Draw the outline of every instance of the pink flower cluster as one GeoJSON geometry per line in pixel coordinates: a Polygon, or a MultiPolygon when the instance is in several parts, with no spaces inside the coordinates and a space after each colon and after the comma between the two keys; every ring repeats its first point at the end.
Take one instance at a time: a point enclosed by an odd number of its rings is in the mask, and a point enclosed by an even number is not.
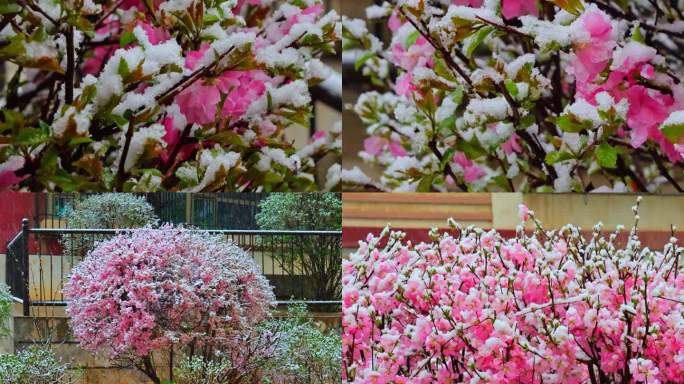
{"type": "Polygon", "coordinates": [[[356,383],[627,383],[676,383],[684,376],[684,270],[679,260],[684,254],[674,237],[660,252],[641,247],[635,228],[626,244],[618,245],[617,234],[603,235],[599,224],[587,239],[575,227],[567,226],[555,231],[544,231],[532,212],[523,206],[520,211],[521,218],[534,220],[538,229],[529,236],[520,227],[517,237],[506,239],[496,232],[455,226],[450,233],[430,233],[435,242],[415,244],[404,239],[405,234],[386,230],[378,238],[370,234],[343,265],[343,380],[356,383]]]}
{"type": "Polygon", "coordinates": [[[633,147],[638,149],[649,139],[657,143],[672,162],[679,162],[683,160],[682,153],[662,133],[659,128],[670,114],[684,108],[684,87],[677,78],[661,71],[656,71],[655,67],[661,65],[662,58],[658,56],[656,49],[637,41],[631,41],[619,46],[617,38],[616,25],[606,13],[594,6],[589,6],[580,18],[586,37],[575,42],[575,59],[572,64],[576,82],[577,99],[583,99],[593,105],[598,105],[597,95],[607,93],[617,102],[624,100],[628,101],[627,124],[629,132],[619,131],[620,136],[628,136],[633,147]]]}
{"type": "MultiPolygon", "coordinates": [[[[225,97],[219,116],[224,119],[237,120],[247,111],[248,106],[260,97],[265,91],[265,84],[271,79],[261,70],[249,70],[245,71],[228,71],[216,78],[194,83],[187,89],[180,93],[175,99],[181,111],[189,123],[208,124],[217,120],[217,109],[223,93],[225,97]]],[[[210,46],[205,43],[196,51],[191,51],[187,53],[185,61],[186,68],[193,70],[210,46]]]]}
{"type": "Polygon", "coordinates": [[[164,226],[158,229],[146,228],[121,234],[99,244],[75,268],[63,291],[68,301],[67,309],[74,335],[83,348],[92,351],[103,351],[112,356],[146,356],[152,351],[179,343],[187,344],[191,342],[198,346],[227,347],[238,344],[260,321],[268,317],[271,304],[274,300],[272,289],[250,256],[235,244],[218,237],[171,226],[164,226]]]}

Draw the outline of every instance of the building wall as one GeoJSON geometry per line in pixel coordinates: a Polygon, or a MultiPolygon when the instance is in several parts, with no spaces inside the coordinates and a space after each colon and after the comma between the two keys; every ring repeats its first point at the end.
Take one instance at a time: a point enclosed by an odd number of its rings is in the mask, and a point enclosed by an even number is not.
{"type": "MultiPolygon", "coordinates": [[[[427,231],[432,227],[447,228],[447,218],[453,218],[463,226],[472,225],[496,229],[507,235],[511,235],[519,223],[518,214],[518,204],[524,204],[531,208],[547,229],[558,228],[568,223],[580,226],[583,230],[590,230],[600,220],[606,231],[613,231],[618,224],[624,225],[629,231],[634,220],[631,208],[636,202],[636,197],[631,195],[555,194],[489,193],[447,194],[419,194],[407,193],[385,194],[344,193],[343,198],[343,247],[347,250],[345,254],[370,232],[378,234],[385,225],[391,224],[393,228],[405,230],[415,242],[428,240],[427,231]]],[[[639,228],[644,240],[651,246],[660,246],[671,236],[671,226],[677,227],[676,237],[684,239],[684,198],[676,195],[660,196],[644,196],[641,204],[639,228]]]]}

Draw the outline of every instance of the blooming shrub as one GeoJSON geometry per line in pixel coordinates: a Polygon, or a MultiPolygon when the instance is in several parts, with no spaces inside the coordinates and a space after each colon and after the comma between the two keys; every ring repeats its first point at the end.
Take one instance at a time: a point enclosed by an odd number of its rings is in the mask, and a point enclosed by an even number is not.
{"type": "Polygon", "coordinates": [[[158,229],[146,228],[118,235],[107,241],[99,243],[74,270],[64,289],[73,334],[82,347],[90,351],[101,351],[113,358],[128,358],[156,383],[160,382],[154,368],[152,352],[177,345],[191,357],[197,355],[210,359],[215,351],[232,350],[234,366],[242,366],[240,359],[249,359],[249,354],[242,354],[240,347],[251,343],[249,336],[257,324],[268,317],[271,303],[275,300],[272,289],[250,256],[235,244],[219,237],[165,225],[158,229]]]}
{"type": "Polygon", "coordinates": [[[630,191],[683,190],[681,184],[684,165],[684,90],[681,51],[684,47],[682,3],[623,1],[537,0],[454,0],[448,1],[398,0],[367,8],[367,19],[387,26],[392,34],[388,47],[368,30],[363,20],[343,19],[344,54],[355,59],[356,66],[377,88],[360,96],[354,109],[368,129],[359,157],[381,169],[380,179],[373,179],[357,168],[343,170],[342,181],[350,188],[405,191],[454,190],[553,191],[630,191]]]}
{"type": "Polygon", "coordinates": [[[578,228],[568,225],[558,230],[544,231],[531,210],[521,209],[521,217],[535,221],[536,229],[530,236],[520,226],[515,237],[506,240],[496,232],[473,227],[463,228],[454,225],[451,233],[430,232],[434,242],[415,244],[405,239],[404,233],[385,230],[380,237],[369,236],[343,265],[343,376],[348,382],[408,383],[679,383],[684,374],[684,351],[681,347],[684,330],[684,268],[681,262],[684,252],[674,236],[660,251],[641,246],[636,224],[624,245],[618,245],[617,233],[603,235],[600,223],[586,239],[578,228]]]}
{"type": "MultiPolygon", "coordinates": [[[[231,190],[316,190],[316,161],[340,150],[340,129],[316,132],[309,144],[297,151],[283,131],[294,124],[308,126],[312,107],[309,88],[332,76],[330,70],[319,58],[325,53],[334,53],[334,46],[340,34],[339,18],[333,10],[326,14],[321,0],[105,0],[97,1],[43,0],[31,1],[7,0],[0,9],[0,64],[13,63],[16,69],[2,87],[0,137],[4,145],[0,151],[0,187],[29,188],[33,190],[202,191],[231,190]]],[[[339,165],[329,174],[331,180],[339,179],[339,165]]]]}

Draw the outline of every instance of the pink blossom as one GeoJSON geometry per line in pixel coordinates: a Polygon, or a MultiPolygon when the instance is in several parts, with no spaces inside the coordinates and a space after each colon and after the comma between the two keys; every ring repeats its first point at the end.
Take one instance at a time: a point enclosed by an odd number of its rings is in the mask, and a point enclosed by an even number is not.
{"type": "Polygon", "coordinates": [[[640,147],[649,138],[656,139],[663,138],[658,128],[663,121],[669,116],[669,107],[673,102],[672,98],[652,91],[643,86],[637,85],[630,88],[627,92],[626,96],[630,104],[630,108],[628,112],[627,119],[628,126],[632,129],[630,143],[635,148],[640,147]]]}
{"type": "MultiPolygon", "coordinates": [[[[92,56],[84,60],[83,71],[86,74],[96,75],[101,71],[105,63],[118,46],[116,44],[112,45],[104,45],[95,47],[92,53],[92,56]]],[[[105,39],[110,35],[116,33],[119,28],[120,24],[118,21],[108,21],[103,23],[103,26],[96,31],[97,38],[105,39]]]]}
{"type": "Polygon", "coordinates": [[[522,152],[522,148],[520,144],[519,144],[517,140],[518,136],[515,134],[513,134],[508,141],[502,144],[502,148],[507,155],[509,155],[513,153],[520,153],[522,152]]]}
{"type": "Polygon", "coordinates": [[[154,45],[170,40],[171,36],[168,31],[161,27],[157,28],[148,23],[144,22],[137,23],[142,27],[146,34],[151,44],[154,45]]]}
{"type": "Polygon", "coordinates": [[[579,94],[583,95],[589,92],[591,82],[595,79],[597,75],[603,71],[612,57],[612,51],[616,44],[614,39],[613,28],[610,18],[602,11],[593,6],[583,13],[579,20],[588,37],[576,43],[575,50],[576,59],[573,64],[573,68],[579,94]]]}
{"type": "Polygon", "coordinates": [[[400,17],[400,13],[395,9],[396,10],[393,10],[389,18],[388,23],[388,27],[390,31],[395,32],[402,26],[403,22],[402,22],[400,17]]]}
{"type": "Polygon", "coordinates": [[[250,5],[257,6],[261,5],[262,1],[263,0],[238,0],[236,6],[233,11],[239,13],[244,5],[250,5]]]}
{"type": "Polygon", "coordinates": [[[196,123],[201,125],[210,123],[215,121],[216,115],[216,107],[221,97],[218,88],[214,85],[197,81],[176,96],[175,100],[181,111],[187,119],[188,123],[196,123]]]}
{"type": "Polygon", "coordinates": [[[217,84],[218,88],[222,93],[227,95],[222,110],[222,117],[227,118],[239,118],[245,113],[249,106],[265,92],[265,83],[271,79],[262,71],[258,70],[252,70],[250,71],[228,71],[221,75],[217,80],[217,84]]]}
{"type": "Polygon", "coordinates": [[[405,96],[409,96],[412,92],[416,90],[416,88],[412,83],[412,75],[409,73],[404,73],[397,78],[396,86],[395,89],[398,95],[405,96]]]}
{"type": "Polygon", "coordinates": [[[24,158],[20,156],[11,156],[11,157],[4,162],[5,163],[0,163],[0,189],[12,186],[17,184],[27,177],[27,175],[21,177],[17,176],[15,172],[23,167],[25,162],[24,158]]]}
{"type": "Polygon", "coordinates": [[[528,221],[530,217],[530,213],[529,209],[526,205],[522,204],[518,204],[518,216],[521,221],[524,222],[528,221]]]}
{"type": "Polygon", "coordinates": [[[202,58],[209,47],[209,44],[205,43],[202,43],[198,50],[186,52],[185,57],[185,67],[191,70],[193,70],[199,61],[202,58]]]}
{"type": "Polygon", "coordinates": [[[452,4],[464,6],[468,6],[478,8],[482,6],[483,0],[452,0],[452,4]]]}
{"type": "Polygon", "coordinates": [[[471,167],[474,163],[469,159],[466,156],[463,152],[456,152],[453,157],[453,161],[457,164],[462,168],[465,169],[471,167]]]}
{"type": "Polygon", "coordinates": [[[471,183],[482,178],[482,177],[486,175],[485,171],[480,167],[476,165],[473,165],[466,168],[464,174],[464,178],[465,182],[470,183],[471,183]]]}
{"type": "Polygon", "coordinates": [[[417,67],[433,66],[433,62],[432,57],[435,52],[434,47],[421,35],[412,46],[405,48],[403,44],[396,43],[392,47],[392,51],[394,59],[399,66],[408,72],[412,72],[417,67]]]}
{"type": "Polygon", "coordinates": [[[503,0],[502,5],[502,14],[506,19],[510,19],[518,17],[524,15],[529,14],[538,15],[537,0],[503,0]]]}
{"type": "Polygon", "coordinates": [[[393,140],[389,142],[389,149],[391,154],[396,157],[402,157],[407,155],[408,153],[404,147],[402,146],[400,142],[393,140]]]}
{"type": "Polygon", "coordinates": [[[653,361],[646,359],[639,358],[637,359],[631,359],[629,362],[629,368],[635,380],[640,382],[658,384],[659,380],[655,379],[658,375],[658,368],[654,366],[653,361]]]}
{"type": "Polygon", "coordinates": [[[373,156],[378,156],[382,154],[384,148],[387,144],[387,140],[380,137],[372,136],[364,140],[364,150],[368,153],[373,156]]]}

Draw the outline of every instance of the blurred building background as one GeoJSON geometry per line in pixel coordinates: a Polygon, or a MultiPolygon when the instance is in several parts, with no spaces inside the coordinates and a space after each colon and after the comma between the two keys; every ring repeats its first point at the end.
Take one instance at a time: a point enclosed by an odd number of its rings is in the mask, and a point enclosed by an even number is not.
{"type": "MultiPolygon", "coordinates": [[[[355,104],[359,94],[372,89],[364,77],[354,69],[354,63],[359,56],[354,50],[345,50],[342,54],[342,60],[344,84],[343,91],[344,110],[342,116],[344,122],[343,139],[343,165],[346,170],[358,166],[371,177],[380,175],[377,169],[364,163],[358,156],[358,152],[363,149],[363,141],[365,137],[365,127],[355,113],[350,109],[355,104]]],[[[374,0],[366,0],[352,1],[348,0],[343,2],[341,9],[342,15],[352,18],[358,18],[365,19],[365,8],[371,5],[383,3],[382,1],[374,0]]],[[[386,39],[388,34],[385,28],[377,25],[374,29],[375,34],[386,39]]]]}
{"type": "MultiPolygon", "coordinates": [[[[636,202],[636,195],[555,194],[489,193],[452,193],[446,194],[390,193],[343,193],[343,254],[347,254],[357,246],[359,240],[364,239],[367,233],[377,234],[389,223],[394,228],[404,230],[414,242],[429,240],[428,231],[432,227],[447,228],[447,218],[453,218],[463,226],[474,225],[484,228],[497,230],[505,236],[513,236],[519,223],[518,204],[525,204],[533,211],[546,229],[555,229],[569,223],[579,226],[589,232],[597,222],[602,222],[606,232],[613,232],[617,225],[624,225],[627,232],[632,226],[634,219],[631,208],[636,202]]],[[[639,232],[642,243],[650,247],[661,248],[670,237],[674,226],[680,242],[684,241],[684,196],[674,195],[644,196],[639,211],[639,232]]]]}

